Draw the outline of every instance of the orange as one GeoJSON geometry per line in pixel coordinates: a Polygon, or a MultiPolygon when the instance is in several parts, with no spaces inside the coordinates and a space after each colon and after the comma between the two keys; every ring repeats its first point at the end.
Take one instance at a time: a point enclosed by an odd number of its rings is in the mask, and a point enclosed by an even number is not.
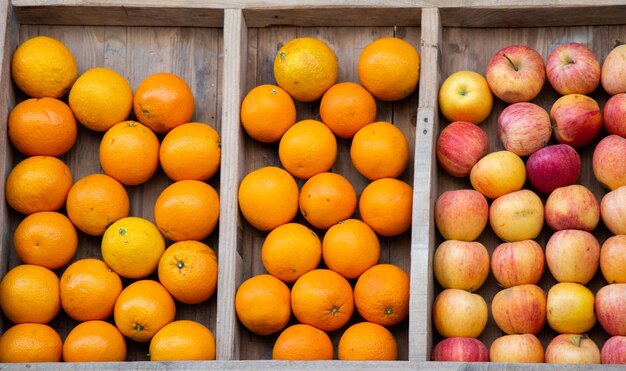
{"type": "Polygon", "coordinates": [[[400,180],[392,178],[382,178],[372,182],[363,189],[359,201],[359,209],[362,220],[368,224],[375,232],[382,236],[393,236],[398,235],[406,231],[411,227],[412,211],[412,200],[413,190],[410,185],[400,180]]]}
{"type": "Polygon", "coordinates": [[[103,174],[91,174],[80,179],[72,186],[67,196],[66,205],[67,214],[74,225],[83,232],[95,236],[101,236],[110,224],[124,217],[128,216],[130,205],[129,197],[124,187],[120,183],[110,176],[103,174]]]}
{"type": "Polygon", "coordinates": [[[168,292],[159,282],[151,280],[140,280],[132,283],[123,290],[118,297],[115,303],[114,310],[114,322],[122,334],[132,340],[139,342],[148,342],[161,328],[174,320],[176,311],[176,307],[174,301],[168,292]]]}
{"type": "Polygon", "coordinates": [[[68,92],[77,78],[78,72],[75,59],[70,50],[61,41],[45,36],[36,36],[25,41],[16,49],[12,59],[11,71],[13,80],[22,91],[31,97],[40,98],[47,97],[60,98],[68,92]]]}
{"type": "Polygon", "coordinates": [[[122,277],[136,279],[145,277],[153,273],[157,268],[158,262],[165,248],[165,242],[157,227],[151,221],[138,217],[127,217],[118,220],[109,226],[102,237],[101,250],[103,260],[109,265],[111,269],[122,277]]]}
{"type": "Polygon", "coordinates": [[[303,216],[310,224],[319,229],[326,229],[339,222],[349,218],[353,215],[356,208],[357,198],[356,193],[352,185],[346,178],[339,174],[328,172],[324,172],[316,175],[307,180],[301,188],[299,200],[299,207],[303,216]]]}
{"type": "Polygon", "coordinates": [[[397,344],[392,333],[384,327],[375,323],[365,322],[360,322],[349,327],[342,335],[339,341],[338,348],[338,360],[397,360],[398,356],[397,344]]]}
{"type": "Polygon", "coordinates": [[[409,307],[410,278],[402,269],[394,265],[388,264],[378,264],[365,271],[359,278],[354,288],[355,305],[359,313],[365,320],[385,326],[391,326],[399,323],[403,320],[408,317],[409,307]]]}
{"type": "Polygon", "coordinates": [[[267,274],[261,274],[250,278],[243,282],[237,290],[235,298],[235,307],[238,318],[244,326],[254,333],[260,335],[267,335],[278,332],[285,328],[290,318],[291,314],[290,291],[286,284],[274,276],[267,274]]]}
{"type": "Polygon", "coordinates": [[[322,249],[320,240],[316,233],[304,225],[296,223],[288,223],[277,227],[269,233],[263,243],[261,251],[262,261],[265,268],[269,273],[285,282],[294,282],[303,274],[314,269],[318,266],[321,259],[322,249]]]}
{"type": "Polygon", "coordinates": [[[324,331],[335,331],[345,325],[350,319],[354,310],[353,290],[348,281],[336,272],[326,269],[316,269],[301,276],[293,285],[291,295],[291,302],[293,313],[299,322],[314,326],[324,331]]]}
{"type": "Polygon", "coordinates": [[[357,170],[361,174],[370,180],[374,180],[387,177],[396,178],[400,176],[405,170],[409,161],[409,144],[403,132],[397,127],[387,122],[377,122],[365,126],[355,134],[350,147],[350,156],[353,164],[357,170]]]}
{"type": "Polygon", "coordinates": [[[63,345],[63,360],[66,362],[118,362],[125,361],[127,352],[125,339],[118,329],[110,323],[98,320],[94,320],[80,323],[69,332],[63,345]]]}
{"type": "Polygon", "coordinates": [[[55,273],[48,269],[40,266],[27,264],[17,266],[7,272],[0,282],[0,306],[3,312],[10,321],[16,324],[23,323],[48,323],[58,314],[61,308],[59,290],[59,280],[55,273]]]}
{"type": "Polygon", "coordinates": [[[48,325],[31,323],[22,323],[14,326],[6,330],[0,337],[0,364],[5,363],[20,363],[49,362],[59,362],[62,358],[62,340],[58,333],[48,325]]]}
{"type": "Polygon", "coordinates": [[[68,102],[78,121],[91,130],[104,132],[116,124],[127,119],[131,112],[133,96],[131,88],[127,80],[113,69],[98,67],[87,70],[76,80],[69,93],[68,102]]]}
{"type": "Polygon", "coordinates": [[[343,82],[334,85],[324,93],[320,103],[320,115],[322,120],[332,131],[337,136],[348,139],[352,138],[359,129],[366,125],[374,122],[376,118],[376,103],[374,98],[364,87],[352,82],[343,82]]]}
{"type": "Polygon", "coordinates": [[[365,47],[361,53],[358,62],[358,78],[362,85],[376,98],[385,101],[395,101],[406,97],[416,90],[419,77],[420,58],[416,49],[409,43],[401,39],[389,37],[383,37],[372,42],[365,47]]]}
{"type": "Polygon", "coordinates": [[[296,108],[292,98],[286,91],[276,85],[265,84],[256,87],[249,91],[242,101],[240,112],[242,125],[247,134],[255,140],[266,143],[270,143],[278,141],[283,135],[296,121],[296,108]]]}
{"type": "Polygon", "coordinates": [[[216,348],[215,339],[211,331],[206,327],[198,322],[187,320],[180,320],[169,323],[159,330],[152,339],[149,346],[150,361],[198,360],[214,360],[216,355],[216,348]]]}
{"type": "Polygon", "coordinates": [[[72,175],[68,166],[63,162],[55,157],[43,156],[32,156],[21,161],[12,169],[7,178],[5,186],[5,196],[8,204],[15,210],[23,214],[27,215],[43,211],[55,211],[61,208],[65,203],[67,195],[72,184],[72,175]]]}
{"type": "Polygon", "coordinates": [[[209,179],[219,170],[221,151],[221,140],[217,131],[207,124],[199,123],[185,123],[171,130],[164,138],[161,144],[159,154],[159,160],[164,171],[169,178],[175,181],[190,179],[204,181],[209,179]]]}
{"type": "Polygon", "coordinates": [[[154,206],[154,216],[156,225],[164,236],[172,241],[193,240],[201,240],[209,236],[214,230],[218,222],[220,207],[219,195],[211,185],[195,180],[183,180],[172,184],[165,188],[158,197],[154,206]]]}
{"type": "Polygon", "coordinates": [[[57,269],[68,263],[73,257],[76,251],[78,244],[78,236],[73,224],[65,215],[55,212],[39,212],[30,215],[23,219],[15,230],[13,237],[13,242],[17,255],[24,263],[38,265],[42,266],[49,269],[57,269]]]}
{"type": "Polygon", "coordinates": [[[102,260],[89,258],[78,260],[73,263],[65,270],[60,279],[60,286],[61,304],[64,310],[69,316],[78,321],[104,320],[112,315],[115,302],[122,290],[122,282],[118,274],[112,271],[102,260]]]}
{"type": "Polygon", "coordinates": [[[291,39],[279,49],[274,60],[274,77],[278,85],[285,90],[295,99],[302,102],[309,102],[319,99],[324,93],[329,88],[336,82],[338,71],[337,59],[332,49],[323,41],[315,38],[305,37],[291,39]]]}
{"type": "Polygon", "coordinates": [[[188,304],[197,304],[206,301],[214,294],[217,285],[218,269],[217,257],[212,249],[204,243],[196,241],[181,241],[173,244],[167,248],[159,260],[158,269],[158,276],[161,283],[177,301],[188,304]]]}
{"type": "Polygon", "coordinates": [[[304,324],[295,324],[285,329],[277,338],[273,348],[272,355],[272,360],[332,360],[334,352],[332,343],[328,335],[323,331],[315,327],[304,324]]]}
{"type": "Polygon", "coordinates": [[[329,171],[335,162],[337,155],[337,141],[331,130],[321,122],[316,120],[304,120],[295,124],[287,130],[280,140],[278,151],[280,161],[284,168],[296,178],[307,179],[319,173],[329,171]]]}
{"type": "Polygon", "coordinates": [[[292,176],[286,171],[277,167],[269,166],[252,171],[245,176],[239,185],[238,198],[239,207],[244,217],[253,227],[262,231],[268,231],[291,221],[296,215],[298,211],[298,186],[292,176]]]}
{"type": "Polygon", "coordinates": [[[322,243],[322,255],[325,263],[328,268],[340,274],[347,279],[353,279],[358,277],[366,270],[378,263],[380,255],[380,244],[377,235],[367,224],[360,220],[356,219],[347,219],[336,224],[329,228],[325,234],[322,243]]]}
{"type": "Polygon", "coordinates": [[[157,133],[163,134],[168,132],[175,127],[191,121],[194,111],[194,97],[192,92],[187,84],[182,78],[170,73],[157,73],[149,76],[141,82],[137,89],[133,98],[133,102],[134,112],[138,121],[157,133]]]}
{"type": "Polygon", "coordinates": [[[159,163],[159,142],[157,137],[149,128],[135,121],[124,121],[113,125],[103,136],[100,144],[99,153],[100,165],[105,173],[125,185],[138,185],[148,181],[157,170],[159,163]]]}
{"type": "Polygon", "coordinates": [[[42,155],[58,157],[70,150],[76,141],[77,133],[77,127],[75,118],[69,106],[60,100],[53,98],[32,98],[21,102],[14,107],[9,114],[8,127],[9,139],[18,151],[28,156],[42,155]]]}

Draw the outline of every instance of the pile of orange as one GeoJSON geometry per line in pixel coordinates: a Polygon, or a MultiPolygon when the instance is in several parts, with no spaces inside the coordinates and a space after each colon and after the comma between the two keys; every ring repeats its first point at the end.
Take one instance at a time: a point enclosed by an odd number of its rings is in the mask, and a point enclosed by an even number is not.
{"type": "Polygon", "coordinates": [[[111,69],[96,67],[80,73],[71,51],[61,42],[50,37],[40,36],[26,40],[15,51],[12,61],[12,76],[17,86],[30,97],[15,106],[9,115],[8,134],[14,148],[27,157],[14,166],[5,183],[6,202],[23,217],[13,235],[14,251],[23,264],[12,267],[0,282],[0,309],[12,323],[0,337],[0,362],[123,361],[127,356],[127,340],[145,344],[152,360],[178,360],[215,359],[215,342],[212,332],[203,324],[186,320],[176,321],[176,303],[199,304],[211,298],[216,291],[218,266],[215,252],[203,241],[214,231],[219,215],[219,197],[216,190],[206,182],[217,173],[220,162],[220,137],[216,130],[206,124],[193,122],[194,98],[191,90],[183,79],[171,73],[154,73],[138,85],[134,94],[126,78],[111,69]],[[77,122],[100,136],[99,164],[103,171],[75,179],[69,166],[59,157],[72,150],[79,138],[77,122]],[[154,206],[154,221],[133,215],[128,189],[150,181],[160,166],[173,183],[164,189],[154,206]],[[83,234],[101,238],[101,256],[87,259],[75,259],[83,234]],[[63,312],[78,323],[63,339],[48,323],[63,312]]]}
{"type": "Polygon", "coordinates": [[[254,334],[262,335],[279,334],[273,349],[273,359],[300,360],[324,359],[367,360],[396,360],[398,351],[394,336],[387,327],[396,325],[408,317],[409,299],[409,275],[397,266],[380,262],[380,236],[391,237],[405,233],[411,226],[412,204],[412,186],[399,179],[409,162],[409,145],[404,133],[390,122],[377,122],[377,100],[393,101],[405,98],[416,89],[419,73],[419,57],[414,47],[399,38],[384,38],[374,41],[364,49],[358,63],[360,85],[355,82],[338,82],[338,61],[331,47],[323,41],[315,38],[297,38],[288,42],[277,52],[274,63],[275,84],[258,85],[246,95],[241,106],[242,127],[253,140],[276,145],[281,166],[267,166],[249,172],[241,181],[238,191],[239,208],[244,218],[252,227],[267,233],[261,251],[262,263],[268,273],[250,277],[239,286],[234,300],[239,321],[254,334]],[[350,179],[333,168],[341,141],[348,143],[353,167],[369,182],[359,195],[350,179]],[[319,103],[319,117],[298,121],[294,101],[319,103]],[[335,353],[329,334],[337,331],[342,333],[335,353]]]}

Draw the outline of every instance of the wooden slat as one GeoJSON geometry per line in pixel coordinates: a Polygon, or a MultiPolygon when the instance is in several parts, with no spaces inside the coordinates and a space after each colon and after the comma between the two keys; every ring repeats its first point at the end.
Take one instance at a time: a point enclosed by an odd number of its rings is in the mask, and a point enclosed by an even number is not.
{"type": "Polygon", "coordinates": [[[223,100],[222,119],[223,123],[222,148],[221,184],[220,236],[223,236],[220,244],[218,286],[218,306],[217,311],[218,323],[216,336],[217,340],[217,358],[221,360],[237,359],[239,355],[239,333],[234,304],[235,291],[241,281],[241,258],[238,251],[241,236],[237,195],[238,185],[243,176],[243,160],[241,148],[243,147],[243,135],[240,123],[240,104],[245,91],[247,52],[247,28],[241,9],[226,9],[224,29],[224,73],[223,100]]]}
{"type": "Polygon", "coordinates": [[[366,7],[339,8],[335,7],[296,8],[276,9],[264,7],[260,9],[243,9],[249,27],[265,27],[273,25],[312,26],[387,26],[391,25],[402,26],[414,26],[419,25],[421,14],[421,7],[409,7],[403,8],[385,6],[376,8],[366,7]]]}

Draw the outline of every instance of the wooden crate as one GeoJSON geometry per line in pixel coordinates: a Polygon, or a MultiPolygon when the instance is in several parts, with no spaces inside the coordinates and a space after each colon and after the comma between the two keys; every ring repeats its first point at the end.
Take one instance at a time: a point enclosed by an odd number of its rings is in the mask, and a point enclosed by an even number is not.
{"type": "MultiPolygon", "coordinates": [[[[588,44],[602,60],[613,45],[613,39],[626,38],[626,6],[619,0],[565,2],[558,0],[509,1],[479,0],[421,1],[294,0],[176,1],[155,1],[13,0],[12,5],[0,0],[0,40],[4,41],[1,78],[4,94],[0,95],[0,109],[5,119],[13,106],[24,98],[10,82],[10,55],[20,41],[34,34],[46,34],[64,40],[77,57],[80,72],[97,64],[114,68],[129,78],[133,90],[147,74],[163,68],[179,74],[190,83],[198,102],[194,119],[214,124],[222,136],[222,165],[219,175],[211,181],[221,195],[220,227],[207,241],[218,253],[220,268],[217,296],[201,306],[179,306],[177,317],[196,319],[212,328],[217,338],[217,362],[112,363],[103,367],[115,369],[326,369],[340,367],[347,369],[463,369],[467,368],[500,369],[496,364],[429,363],[431,347],[440,339],[431,323],[431,304],[439,290],[432,273],[432,255],[441,238],[434,227],[433,208],[436,197],[447,189],[470,188],[469,181],[450,178],[438,165],[434,154],[434,140],[447,123],[437,110],[437,90],[444,77],[457,69],[472,69],[484,74],[486,62],[499,48],[516,42],[536,47],[545,58],[557,42],[578,41],[588,44]],[[411,274],[410,318],[392,329],[399,342],[400,362],[287,362],[269,361],[275,336],[263,337],[252,334],[238,323],[234,310],[234,294],[241,281],[263,271],[259,249],[265,235],[249,226],[239,213],[236,196],[239,182],[248,171],[267,165],[279,165],[275,146],[256,143],[242,131],[239,121],[239,103],[253,86],[273,82],[271,64],[278,47],[295,36],[315,36],[327,41],[339,57],[339,81],[356,81],[355,62],[362,47],[379,36],[398,36],[417,46],[421,57],[420,92],[394,104],[378,102],[378,118],[398,125],[410,140],[413,166],[401,178],[414,186],[413,226],[411,231],[393,239],[384,239],[381,261],[397,264],[411,274]]],[[[81,128],[78,146],[64,157],[77,178],[99,170],[96,149],[100,136],[81,128]]],[[[3,203],[0,207],[2,226],[0,241],[0,276],[19,262],[12,250],[11,234],[20,217],[3,203]]],[[[148,185],[128,189],[132,200],[132,214],[152,218],[152,205],[159,191],[169,182],[161,171],[148,185]]],[[[340,140],[338,161],[333,169],[352,179],[358,194],[367,182],[350,167],[347,142],[340,140]]],[[[9,145],[4,120],[0,141],[0,172],[5,179],[12,166],[21,158],[9,145]]],[[[482,126],[489,134],[491,151],[501,148],[494,125],[504,105],[497,101],[492,114],[482,126]]],[[[599,198],[605,191],[595,184],[589,165],[590,149],[581,152],[584,169],[579,182],[589,186],[599,198]]],[[[92,369],[104,366],[83,364],[47,364],[39,365],[0,365],[0,368],[92,369]]],[[[99,256],[98,241],[82,235],[78,257],[99,256]]],[[[297,104],[298,119],[318,118],[318,104],[297,104]]],[[[545,88],[536,102],[547,109],[557,96],[550,88],[545,88]]],[[[501,334],[491,319],[481,338],[488,344],[501,334]]],[[[588,369],[568,366],[507,365],[507,369],[588,369]]],[[[492,276],[479,292],[489,302],[498,289],[492,276]]],[[[131,345],[128,360],[145,361],[146,346],[131,345]]],[[[489,229],[479,238],[492,251],[499,242],[489,229]]],[[[64,335],[73,322],[66,317],[54,320],[64,335]]],[[[591,336],[601,344],[607,337],[596,325],[591,336]]],[[[547,325],[540,337],[544,343],[554,334],[547,325]]],[[[554,281],[547,271],[541,285],[547,289],[554,281]]],[[[595,291],[604,283],[598,274],[590,286],[595,291]]],[[[602,225],[596,233],[601,242],[609,235],[602,225]]],[[[544,246],[550,233],[546,228],[538,240],[544,246]]],[[[5,318],[0,323],[0,332],[9,325],[5,318]]],[[[607,96],[599,92],[596,96],[602,104],[607,96]]],[[[331,334],[335,346],[340,333],[331,334]]]]}

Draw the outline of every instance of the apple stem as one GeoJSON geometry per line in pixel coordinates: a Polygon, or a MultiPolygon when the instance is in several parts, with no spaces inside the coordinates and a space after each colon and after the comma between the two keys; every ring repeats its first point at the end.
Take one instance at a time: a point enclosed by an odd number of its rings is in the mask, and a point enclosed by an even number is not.
{"type": "Polygon", "coordinates": [[[574,340],[574,345],[577,345],[575,346],[580,347],[582,344],[583,340],[587,339],[590,337],[586,334],[582,334],[582,335],[575,336],[573,340],[574,340]]]}
{"type": "Polygon", "coordinates": [[[518,68],[517,67],[512,61],[506,54],[503,54],[504,58],[508,59],[507,60],[512,66],[515,71],[518,71],[518,68]]]}

